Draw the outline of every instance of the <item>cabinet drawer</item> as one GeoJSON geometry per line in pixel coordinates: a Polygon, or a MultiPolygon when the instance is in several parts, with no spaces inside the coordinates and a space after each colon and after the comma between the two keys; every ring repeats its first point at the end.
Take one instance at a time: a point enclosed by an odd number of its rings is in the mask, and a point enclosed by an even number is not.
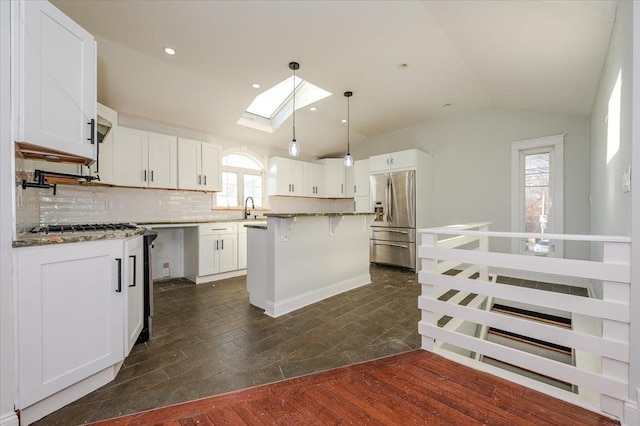
{"type": "Polygon", "coordinates": [[[205,225],[199,225],[199,235],[225,234],[233,233],[233,234],[237,233],[237,224],[229,223],[212,223],[205,225]]]}

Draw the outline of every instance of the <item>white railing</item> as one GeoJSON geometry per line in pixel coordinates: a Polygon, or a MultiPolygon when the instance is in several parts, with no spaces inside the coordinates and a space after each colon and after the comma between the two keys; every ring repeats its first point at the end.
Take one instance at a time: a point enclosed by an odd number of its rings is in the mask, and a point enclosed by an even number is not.
{"type": "Polygon", "coordinates": [[[630,239],[625,237],[488,232],[489,222],[419,230],[423,239],[418,251],[423,264],[418,278],[423,290],[418,302],[423,315],[419,325],[423,349],[434,352],[461,363],[480,369],[588,408],[595,409],[623,418],[624,402],[628,400],[630,293],[630,239]],[[488,243],[490,238],[542,238],[552,240],[603,243],[603,262],[491,252],[488,243]],[[602,282],[602,299],[597,299],[499,283],[488,277],[492,270],[513,270],[515,275],[543,273],[602,282]],[[572,348],[576,355],[576,365],[566,364],[485,340],[482,335],[488,327],[496,327],[517,334],[572,348]],[[492,298],[566,312],[572,315],[573,327],[569,329],[486,310],[492,298]],[[577,395],[478,361],[482,355],[574,385],[579,390],[577,395]],[[460,305],[459,300],[471,294],[479,295],[471,303],[460,305]],[[457,297],[439,301],[441,296],[452,290],[458,291],[457,297]],[[438,326],[438,321],[445,316],[452,317],[445,326],[438,326]]]}

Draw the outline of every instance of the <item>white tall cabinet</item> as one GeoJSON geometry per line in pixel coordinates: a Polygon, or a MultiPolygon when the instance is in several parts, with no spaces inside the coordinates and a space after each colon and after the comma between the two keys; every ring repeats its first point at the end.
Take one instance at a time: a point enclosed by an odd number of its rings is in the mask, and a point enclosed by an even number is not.
{"type": "Polygon", "coordinates": [[[16,141],[35,145],[86,159],[86,164],[90,164],[96,157],[95,133],[91,123],[96,117],[96,43],[93,36],[47,1],[12,1],[12,28],[15,41],[12,58],[17,64],[17,99],[18,113],[16,141]]]}
{"type": "Polygon", "coordinates": [[[123,186],[177,189],[177,137],[122,127],[118,127],[116,131],[117,165],[118,184],[123,186]]]}
{"type": "Polygon", "coordinates": [[[221,148],[217,145],[199,141],[183,138],[178,138],[178,185],[179,189],[184,189],[210,191],[221,191],[221,180],[220,157],[221,148]]]}

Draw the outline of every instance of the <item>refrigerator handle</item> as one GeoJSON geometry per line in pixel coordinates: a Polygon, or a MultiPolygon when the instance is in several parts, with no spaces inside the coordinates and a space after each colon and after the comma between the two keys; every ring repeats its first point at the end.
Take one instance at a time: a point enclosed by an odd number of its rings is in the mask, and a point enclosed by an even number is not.
{"type": "Polygon", "coordinates": [[[389,194],[388,215],[388,220],[389,222],[393,222],[393,206],[394,190],[393,183],[391,178],[389,178],[389,194]]]}

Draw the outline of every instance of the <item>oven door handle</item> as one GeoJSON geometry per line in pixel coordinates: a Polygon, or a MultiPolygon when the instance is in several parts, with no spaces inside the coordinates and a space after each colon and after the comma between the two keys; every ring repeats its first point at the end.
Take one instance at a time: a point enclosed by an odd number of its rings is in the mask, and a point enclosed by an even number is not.
{"type": "Polygon", "coordinates": [[[386,242],[375,242],[372,244],[376,245],[380,245],[396,247],[406,249],[410,248],[409,247],[409,246],[401,244],[386,242]]]}

